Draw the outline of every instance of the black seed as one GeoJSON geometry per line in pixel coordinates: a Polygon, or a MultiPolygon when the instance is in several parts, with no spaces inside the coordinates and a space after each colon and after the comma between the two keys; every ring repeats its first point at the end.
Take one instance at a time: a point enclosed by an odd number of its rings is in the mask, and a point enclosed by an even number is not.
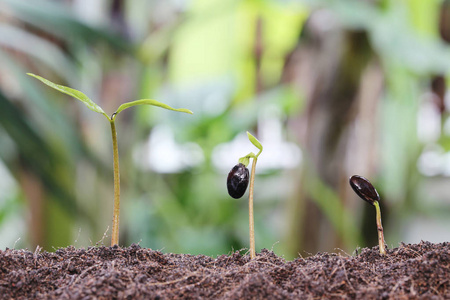
{"type": "Polygon", "coordinates": [[[227,186],[228,192],[230,196],[236,199],[241,198],[244,194],[247,188],[249,181],[249,171],[243,164],[239,163],[240,164],[235,165],[229,173],[227,179],[227,186]]]}
{"type": "Polygon", "coordinates": [[[376,201],[380,200],[379,194],[373,186],[369,181],[369,180],[363,177],[358,175],[353,175],[355,176],[350,177],[349,181],[350,185],[358,196],[362,199],[372,204],[376,201]]]}

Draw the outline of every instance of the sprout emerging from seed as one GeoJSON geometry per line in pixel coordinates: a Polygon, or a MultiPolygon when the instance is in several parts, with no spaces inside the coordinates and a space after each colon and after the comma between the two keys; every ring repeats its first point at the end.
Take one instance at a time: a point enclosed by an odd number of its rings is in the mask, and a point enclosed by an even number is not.
{"type": "Polygon", "coordinates": [[[229,173],[227,179],[227,187],[229,195],[234,198],[241,198],[244,194],[249,183],[249,171],[247,167],[252,157],[253,161],[250,179],[249,198],[249,225],[250,247],[250,258],[253,259],[256,257],[255,245],[254,230],[253,198],[254,181],[256,164],[257,160],[263,149],[261,144],[254,136],[247,132],[247,136],[252,144],[260,150],[256,155],[252,152],[243,157],[240,158],[237,165],[235,165],[229,173]]]}
{"type": "Polygon", "coordinates": [[[376,210],[376,219],[378,234],[379,247],[381,255],[386,255],[385,244],[382,224],[381,219],[381,213],[379,203],[380,197],[378,193],[369,180],[363,177],[358,175],[353,175],[355,176],[350,177],[349,181],[350,185],[355,192],[360,198],[369,203],[375,206],[376,210]]]}

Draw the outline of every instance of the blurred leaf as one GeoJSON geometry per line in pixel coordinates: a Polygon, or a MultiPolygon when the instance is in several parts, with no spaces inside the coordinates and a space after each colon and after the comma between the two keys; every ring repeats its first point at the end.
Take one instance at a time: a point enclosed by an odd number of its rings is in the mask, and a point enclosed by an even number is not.
{"type": "Polygon", "coordinates": [[[408,180],[412,175],[411,170],[417,170],[416,166],[418,155],[422,148],[417,136],[417,117],[420,95],[420,91],[417,77],[405,68],[393,64],[388,66],[386,73],[386,83],[388,90],[384,96],[386,101],[382,101],[380,107],[380,127],[383,133],[382,140],[380,144],[381,148],[380,157],[380,164],[384,175],[380,178],[385,191],[389,196],[387,200],[399,203],[403,201],[413,199],[405,199],[406,195],[408,180]]]}
{"type": "Polygon", "coordinates": [[[347,248],[351,249],[356,245],[360,244],[362,240],[360,232],[362,231],[356,227],[355,219],[341,201],[341,200],[334,190],[333,190],[324,183],[310,170],[304,180],[308,182],[305,186],[311,194],[312,198],[333,225],[333,227],[344,242],[347,248]]]}
{"type": "Polygon", "coordinates": [[[4,3],[5,10],[8,14],[12,14],[20,20],[37,27],[47,32],[52,33],[62,39],[77,42],[81,42],[89,45],[102,41],[106,42],[115,49],[128,53],[131,53],[133,50],[129,42],[118,35],[111,32],[109,28],[97,28],[84,23],[76,17],[70,7],[65,2],[34,0],[36,1],[16,0],[0,0],[0,3],[4,3]]]}
{"type": "Polygon", "coordinates": [[[186,113],[193,114],[193,112],[188,109],[181,108],[177,109],[173,108],[172,107],[168,105],[155,100],[149,99],[140,99],[142,100],[137,100],[125,103],[121,105],[120,105],[116,112],[116,114],[117,114],[126,109],[133,106],[142,105],[148,105],[160,107],[169,110],[186,113]]]}
{"type": "MultiPolygon", "coordinates": [[[[72,215],[79,213],[83,217],[88,216],[77,207],[74,196],[68,192],[60,174],[54,171],[57,165],[61,165],[64,163],[59,161],[58,156],[49,146],[26,120],[26,116],[11,103],[0,90],[0,124],[15,143],[19,151],[20,157],[27,168],[33,171],[42,181],[44,185],[55,197],[51,197],[72,215]]],[[[4,152],[1,149],[1,142],[0,145],[0,156],[10,170],[13,175],[17,176],[16,169],[13,161],[3,156],[4,152]]]]}
{"type": "Polygon", "coordinates": [[[0,24],[0,45],[6,48],[24,53],[38,60],[51,68],[56,73],[64,78],[68,81],[71,81],[75,69],[75,65],[63,51],[54,44],[34,34],[32,34],[20,28],[6,24],[0,24]]]}
{"type": "Polygon", "coordinates": [[[33,105],[33,109],[27,110],[27,116],[29,123],[33,123],[33,128],[38,131],[55,150],[63,153],[68,157],[76,157],[80,155],[88,159],[92,165],[96,167],[100,175],[105,176],[109,178],[111,172],[109,164],[105,164],[91,149],[87,147],[86,143],[83,139],[79,130],[75,130],[74,125],[65,115],[63,112],[64,105],[55,105],[52,95],[43,93],[43,90],[50,91],[45,87],[42,84],[32,80],[26,75],[26,71],[14,57],[5,51],[0,50],[0,62],[3,71],[14,77],[18,84],[22,89],[25,96],[24,105],[28,107],[33,105]]]}
{"type": "Polygon", "coordinates": [[[2,200],[3,203],[1,203],[0,210],[0,227],[4,221],[11,215],[15,213],[18,209],[20,205],[19,200],[12,197],[8,197],[5,199],[4,197],[2,200]]]}
{"type": "Polygon", "coordinates": [[[303,26],[309,14],[309,10],[304,6],[292,4],[281,3],[277,1],[266,1],[258,10],[259,17],[261,18],[262,34],[261,38],[264,42],[264,47],[262,55],[261,69],[264,79],[265,86],[272,86],[278,84],[281,78],[285,63],[286,56],[297,46],[303,26]]]}
{"type": "Polygon", "coordinates": [[[81,101],[90,109],[95,112],[102,114],[109,119],[110,119],[108,115],[104,112],[102,108],[100,107],[84,94],[81,92],[77,90],[64,86],[56,84],[40,76],[31,73],[27,73],[27,75],[31,76],[39,80],[45,84],[59,91],[75,98],[81,101]]]}
{"type": "Polygon", "coordinates": [[[415,28],[417,32],[423,36],[438,37],[438,27],[439,11],[442,0],[430,0],[426,1],[420,0],[410,0],[405,2],[409,9],[410,16],[412,23],[415,28]]]}
{"type": "Polygon", "coordinates": [[[440,139],[438,140],[438,144],[442,147],[445,152],[449,152],[450,150],[450,136],[446,135],[441,135],[440,139]]]}
{"type": "Polygon", "coordinates": [[[437,73],[446,73],[450,66],[450,53],[449,48],[442,45],[435,37],[438,26],[437,13],[438,6],[440,2],[435,0],[425,1],[418,0],[404,1],[389,1],[387,8],[383,9],[369,1],[359,1],[351,0],[345,1],[309,0],[307,1],[311,8],[324,8],[335,13],[346,28],[356,30],[365,30],[369,33],[372,46],[382,60],[388,63],[393,62],[401,64],[411,70],[420,74],[437,73]],[[416,33],[423,33],[421,36],[416,33]]]}

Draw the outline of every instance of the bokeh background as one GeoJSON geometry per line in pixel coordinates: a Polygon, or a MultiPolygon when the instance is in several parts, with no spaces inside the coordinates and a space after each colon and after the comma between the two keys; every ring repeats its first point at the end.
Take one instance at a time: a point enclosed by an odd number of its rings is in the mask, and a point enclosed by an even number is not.
{"type": "Polygon", "coordinates": [[[289,259],[325,251],[352,253],[358,247],[377,246],[374,208],[357,198],[348,185],[349,175],[358,174],[369,178],[380,193],[386,240],[391,248],[402,242],[414,243],[424,240],[439,242],[450,240],[450,138],[449,99],[446,92],[450,62],[450,2],[440,0],[318,1],[258,0],[77,0],[55,1],[0,0],[0,248],[33,248],[39,245],[50,251],[66,246],[86,247],[110,243],[113,195],[111,128],[104,117],[89,110],[79,101],[58,93],[24,74],[31,72],[82,91],[110,114],[122,103],[136,99],[149,98],[194,111],[194,115],[181,114],[150,107],[136,107],[121,113],[116,122],[119,144],[122,195],[120,245],[127,246],[133,243],[167,252],[218,255],[248,247],[248,193],[238,201],[229,197],[226,190],[226,175],[240,157],[256,150],[246,138],[247,129],[259,138],[265,148],[258,161],[255,188],[256,247],[271,249],[289,259]]]}

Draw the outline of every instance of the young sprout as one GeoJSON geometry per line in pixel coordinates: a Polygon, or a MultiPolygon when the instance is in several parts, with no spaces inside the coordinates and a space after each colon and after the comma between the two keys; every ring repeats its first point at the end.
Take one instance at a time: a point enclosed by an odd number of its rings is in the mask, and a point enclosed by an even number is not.
{"type": "Polygon", "coordinates": [[[385,244],[382,224],[381,219],[381,213],[379,203],[380,197],[378,193],[371,183],[365,178],[361,176],[355,175],[350,177],[349,181],[350,185],[357,195],[362,199],[371,204],[375,206],[376,210],[376,220],[378,233],[379,249],[381,255],[386,255],[385,244]]]}
{"type": "Polygon", "coordinates": [[[256,257],[255,249],[254,226],[253,201],[254,183],[255,171],[257,160],[263,149],[261,144],[254,136],[247,132],[247,136],[252,144],[260,150],[256,155],[252,152],[243,157],[240,158],[237,165],[235,165],[229,173],[227,179],[227,187],[229,195],[234,198],[241,198],[244,194],[247,188],[249,181],[249,172],[247,168],[251,157],[253,160],[250,179],[249,200],[249,225],[250,247],[250,258],[253,259],[256,257]]]}
{"type": "Polygon", "coordinates": [[[150,105],[159,107],[170,110],[192,114],[192,111],[183,108],[177,109],[171,107],[163,103],[150,99],[145,99],[137,100],[125,103],[119,106],[117,110],[110,116],[105,113],[102,108],[95,103],[83,93],[77,90],[64,86],[56,84],[44,78],[34,74],[27,73],[27,75],[32,76],[52,88],[75,98],[81,101],[90,109],[95,112],[102,114],[109,120],[111,128],[113,149],[114,186],[114,198],[113,221],[112,229],[111,246],[113,246],[119,243],[119,223],[120,201],[120,185],[119,162],[117,135],[115,125],[115,119],[120,112],[130,107],[138,105],[150,105]]]}

